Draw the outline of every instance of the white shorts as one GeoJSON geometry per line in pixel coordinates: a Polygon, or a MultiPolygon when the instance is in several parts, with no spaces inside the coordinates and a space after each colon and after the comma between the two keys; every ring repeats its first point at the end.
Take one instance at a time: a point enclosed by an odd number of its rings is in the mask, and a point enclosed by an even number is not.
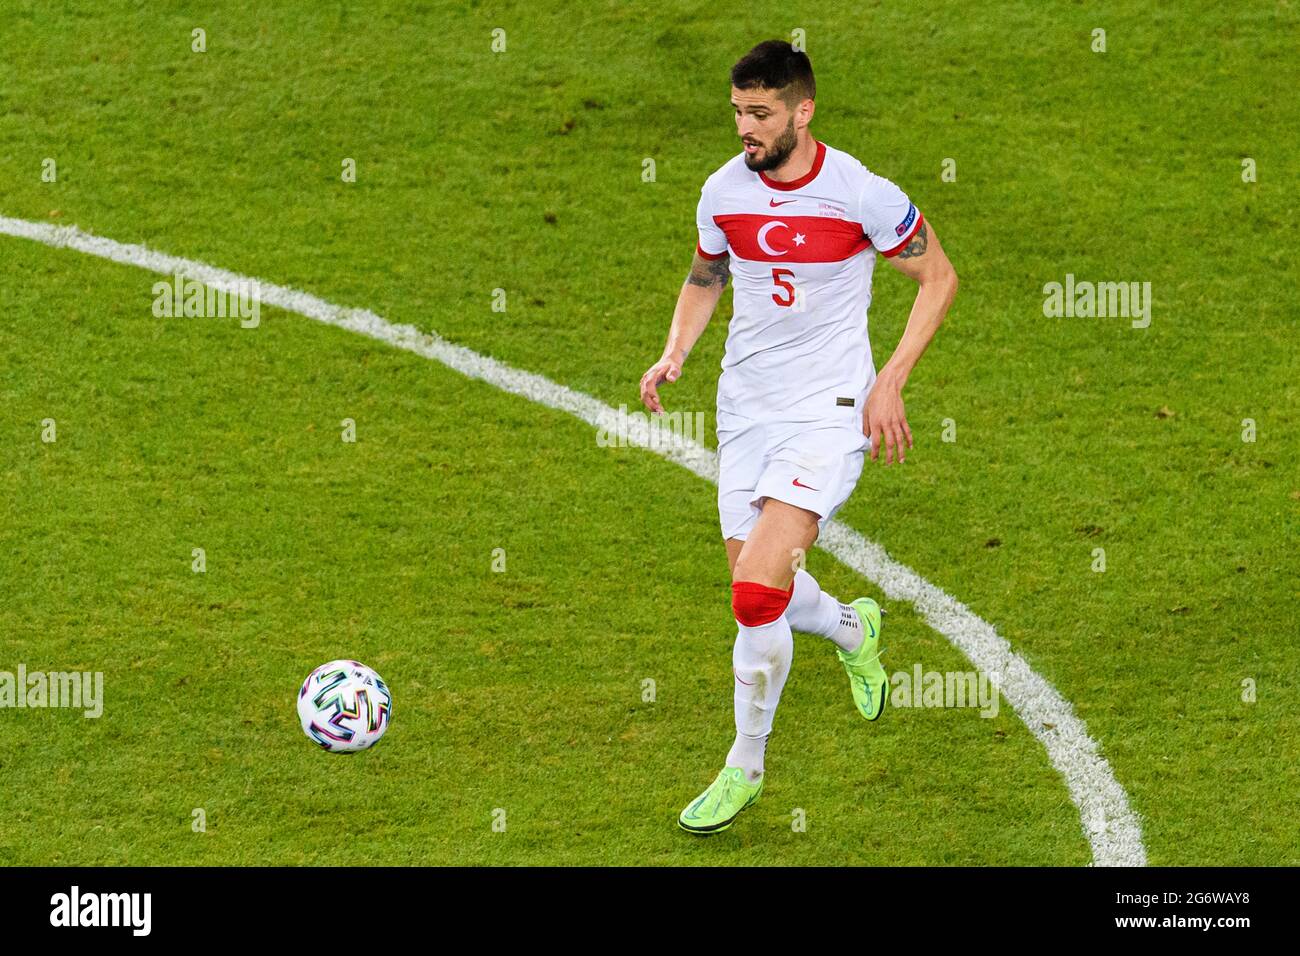
{"type": "Polygon", "coordinates": [[[768,422],[754,420],[719,410],[717,416],[719,467],[719,510],[723,538],[747,539],[761,511],[760,500],[771,497],[819,515],[819,531],[848,498],[860,476],[871,439],[862,432],[860,406],[828,420],[808,422],[768,422]]]}

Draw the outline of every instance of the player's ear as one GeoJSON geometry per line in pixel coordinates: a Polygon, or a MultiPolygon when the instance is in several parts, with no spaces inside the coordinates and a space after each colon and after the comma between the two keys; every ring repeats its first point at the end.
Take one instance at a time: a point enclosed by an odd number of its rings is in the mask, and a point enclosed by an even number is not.
{"type": "Polygon", "coordinates": [[[815,101],[809,98],[805,98],[799,105],[796,110],[796,123],[798,126],[805,127],[809,124],[815,111],[815,101]]]}

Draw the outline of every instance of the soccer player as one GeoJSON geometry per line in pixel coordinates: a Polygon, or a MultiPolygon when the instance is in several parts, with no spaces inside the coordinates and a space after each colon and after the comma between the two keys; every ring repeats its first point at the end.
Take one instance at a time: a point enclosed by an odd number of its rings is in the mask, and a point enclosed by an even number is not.
{"type": "Polygon", "coordinates": [[[881,608],[869,597],[844,604],[822,590],[799,560],[854,489],[869,448],[871,460],[902,461],[913,442],[901,395],[903,385],[944,319],[958,282],[934,230],[897,185],[865,168],[857,159],[814,139],[808,130],[815,111],[815,81],[808,56],[780,40],[757,45],[731,69],[731,101],[743,150],[706,180],[697,208],[698,244],[689,274],[680,292],[663,355],[640,379],[641,400],[653,413],[664,414],[658,388],[679,379],[684,363],[712,316],[730,276],[735,278],[734,302],[717,396],[720,520],[732,576],[732,605],[738,629],[733,650],[735,739],[718,776],[678,817],[681,828],[704,835],[726,829],[763,791],[766,744],[793,655],[792,629],[828,637],[847,672],[856,709],[867,720],[876,720],[884,710],[889,680],[879,658],[881,608]],[[873,363],[866,320],[877,253],[920,285],[900,344],[877,374],[873,363]]]}

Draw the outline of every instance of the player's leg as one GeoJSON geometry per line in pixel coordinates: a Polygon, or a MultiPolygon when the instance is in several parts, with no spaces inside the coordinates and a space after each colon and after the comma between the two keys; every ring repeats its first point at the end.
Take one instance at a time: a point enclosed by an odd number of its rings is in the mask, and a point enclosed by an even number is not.
{"type": "MultiPolygon", "coordinates": [[[[756,488],[756,493],[806,509],[821,516],[818,527],[830,519],[849,497],[862,471],[867,442],[855,418],[790,433],[772,452],[771,460],[756,488]]],[[[889,679],[881,663],[879,639],[882,610],[874,600],[863,597],[845,605],[823,591],[812,576],[802,569],[794,574],[791,599],[785,617],[794,629],[825,636],[836,644],[836,652],[848,675],[857,711],[867,720],[875,720],[884,712],[889,679]]]]}
{"type": "Polygon", "coordinates": [[[863,624],[855,610],[821,589],[817,581],[809,572],[801,568],[795,572],[792,597],[785,613],[793,630],[822,636],[829,639],[846,653],[852,653],[862,645],[864,638],[863,624]]]}
{"type": "MultiPolygon", "coordinates": [[[[792,596],[786,609],[786,616],[793,630],[827,637],[848,654],[862,646],[864,635],[862,622],[855,610],[821,589],[815,578],[801,566],[794,573],[792,596]]],[[[745,543],[745,539],[732,537],[725,540],[729,570],[733,572],[745,543]]]]}
{"type": "Polygon", "coordinates": [[[763,775],[766,744],[793,656],[793,635],[784,611],[789,602],[796,555],[804,553],[816,539],[818,530],[816,514],[770,498],[763,503],[762,512],[732,568],[733,610],[738,625],[733,652],[735,722],[737,733],[725,765],[742,767],[751,783],[763,775]]]}
{"type": "MultiPolygon", "coordinates": [[[[801,567],[794,572],[792,595],[784,613],[792,630],[824,636],[837,645],[839,657],[849,676],[855,705],[864,718],[875,721],[883,712],[887,696],[887,676],[881,664],[879,641],[883,611],[871,598],[860,598],[847,605],[821,589],[815,578],[801,567]]],[[[727,539],[729,566],[734,570],[745,541],[738,539],[727,539]]]]}
{"type": "MultiPolygon", "coordinates": [[[[786,616],[793,630],[826,637],[848,654],[861,647],[864,637],[863,623],[855,609],[822,590],[814,577],[800,566],[794,573],[792,596],[786,610],[786,616]]],[[[725,542],[729,568],[733,573],[745,540],[740,538],[728,538],[725,542]]]]}
{"type": "Polygon", "coordinates": [[[793,636],[783,611],[790,598],[795,551],[805,551],[817,537],[817,515],[778,501],[766,501],[745,539],[727,538],[727,551],[733,579],[733,610],[738,626],[733,652],[733,689],[736,735],[722,771],[711,785],[680,813],[679,826],[694,833],[712,833],[728,828],[739,813],[756,801],[763,788],[765,747],[793,656],[793,636]]]}
{"type": "Polygon", "coordinates": [[[771,497],[764,497],[761,502],[761,512],[752,530],[744,542],[732,566],[733,582],[747,581],[786,591],[790,589],[800,555],[805,554],[815,541],[819,530],[819,515],[802,507],[771,497]]]}
{"type": "Polygon", "coordinates": [[[743,548],[745,542],[743,538],[737,538],[733,537],[725,539],[725,544],[728,561],[729,572],[734,572],[735,566],[740,553],[743,548]]]}

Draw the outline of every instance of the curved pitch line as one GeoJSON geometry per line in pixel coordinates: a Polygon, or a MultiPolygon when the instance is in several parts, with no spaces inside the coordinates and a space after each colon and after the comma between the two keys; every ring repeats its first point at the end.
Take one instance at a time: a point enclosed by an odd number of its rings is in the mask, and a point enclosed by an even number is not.
{"type": "MultiPolygon", "coordinates": [[[[891,600],[911,602],[927,625],[946,638],[989,678],[1046,750],[1079,812],[1082,829],[1092,851],[1095,866],[1141,866],[1147,863],[1140,822],[1095,740],[1061,694],[1029,665],[992,626],[946,592],[888,556],[884,549],[838,521],[826,525],[817,545],[873,583],[891,600]]],[[[394,325],[369,310],[343,308],[311,295],[194,261],[91,235],[71,226],[63,227],[0,216],[0,233],[164,274],[179,274],[216,288],[246,291],[251,283],[260,302],[360,334],[439,362],[456,371],[551,408],[565,411],[595,427],[609,427],[618,413],[596,399],[533,373],[517,369],[408,325],[394,325]]],[[[717,482],[716,453],[693,441],[672,442],[664,448],[640,415],[625,419],[629,443],[652,451],[712,482],[717,482]]]]}

